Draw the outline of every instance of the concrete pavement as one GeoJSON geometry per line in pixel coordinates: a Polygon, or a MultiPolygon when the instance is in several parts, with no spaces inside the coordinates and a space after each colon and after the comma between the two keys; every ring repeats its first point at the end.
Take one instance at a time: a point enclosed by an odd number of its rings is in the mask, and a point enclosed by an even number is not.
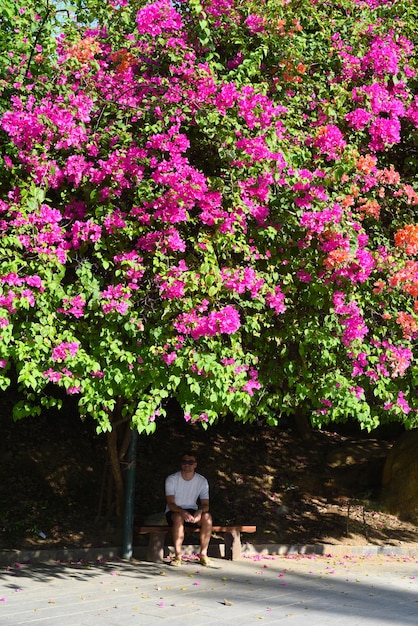
{"type": "Polygon", "coordinates": [[[147,626],[165,622],[174,626],[232,625],[247,625],[260,623],[299,626],[325,626],[337,623],[341,626],[418,625],[418,557],[402,555],[373,555],[327,556],[290,554],[283,556],[253,553],[239,561],[213,560],[219,569],[205,569],[190,556],[180,568],[134,560],[128,561],[100,559],[96,561],[15,563],[0,568],[0,626],[147,626]]]}

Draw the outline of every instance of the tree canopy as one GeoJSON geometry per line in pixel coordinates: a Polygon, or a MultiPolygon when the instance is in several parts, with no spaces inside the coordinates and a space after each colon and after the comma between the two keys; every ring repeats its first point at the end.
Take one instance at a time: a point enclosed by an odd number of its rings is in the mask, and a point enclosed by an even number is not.
{"type": "Polygon", "coordinates": [[[78,397],[80,414],[93,416],[100,431],[110,430],[117,419],[127,419],[141,432],[151,433],[164,415],[166,398],[176,397],[187,421],[209,424],[228,413],[243,421],[261,417],[274,424],[283,415],[305,411],[316,424],[355,418],[368,430],[393,419],[412,427],[418,424],[416,341],[418,334],[417,126],[418,114],[416,42],[418,10],[414,0],[276,0],[261,2],[230,0],[133,1],[17,2],[8,2],[0,42],[1,95],[0,220],[0,384],[3,391],[16,379],[24,396],[14,410],[17,419],[61,402],[57,389],[78,397]]]}

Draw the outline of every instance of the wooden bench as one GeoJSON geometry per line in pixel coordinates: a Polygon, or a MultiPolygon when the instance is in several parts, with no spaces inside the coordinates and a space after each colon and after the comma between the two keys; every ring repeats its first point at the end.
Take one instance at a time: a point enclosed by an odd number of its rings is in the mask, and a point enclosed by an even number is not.
{"type": "MultiPolygon", "coordinates": [[[[250,533],[256,532],[256,525],[241,525],[225,526],[219,525],[212,528],[212,533],[221,534],[224,539],[225,545],[225,558],[229,560],[236,560],[241,558],[241,532],[250,533]]],[[[147,553],[147,560],[154,562],[162,562],[164,555],[164,546],[166,534],[171,532],[171,527],[167,525],[157,525],[153,526],[141,526],[136,529],[137,534],[149,534],[149,541],[147,553]]],[[[193,529],[188,532],[198,532],[199,529],[193,529]]],[[[190,529],[186,528],[186,532],[190,529]]]]}

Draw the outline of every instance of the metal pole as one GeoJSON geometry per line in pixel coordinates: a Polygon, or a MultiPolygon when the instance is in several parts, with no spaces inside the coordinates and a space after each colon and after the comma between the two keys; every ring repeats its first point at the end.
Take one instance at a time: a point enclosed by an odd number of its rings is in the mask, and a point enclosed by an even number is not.
{"type": "Polygon", "coordinates": [[[131,439],[127,453],[127,464],[125,478],[124,511],[123,526],[122,549],[122,558],[129,560],[132,556],[133,528],[134,515],[135,495],[136,463],[136,457],[138,433],[135,427],[131,430],[131,439]]]}

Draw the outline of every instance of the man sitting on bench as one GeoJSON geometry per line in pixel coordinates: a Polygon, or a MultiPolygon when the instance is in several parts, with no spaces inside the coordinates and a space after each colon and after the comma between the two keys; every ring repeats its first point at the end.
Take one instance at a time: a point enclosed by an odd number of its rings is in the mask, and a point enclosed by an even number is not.
{"type": "Polygon", "coordinates": [[[170,564],[177,567],[182,564],[181,554],[185,531],[184,527],[200,528],[200,564],[207,567],[210,563],[207,554],[212,528],[212,517],[209,511],[209,485],[207,479],[196,472],[197,462],[197,454],[193,451],[186,451],[181,458],[181,470],[168,476],[165,482],[166,506],[166,517],[168,525],[172,527],[172,532],[175,551],[175,555],[170,564]],[[198,509],[198,500],[201,504],[198,509]]]}

